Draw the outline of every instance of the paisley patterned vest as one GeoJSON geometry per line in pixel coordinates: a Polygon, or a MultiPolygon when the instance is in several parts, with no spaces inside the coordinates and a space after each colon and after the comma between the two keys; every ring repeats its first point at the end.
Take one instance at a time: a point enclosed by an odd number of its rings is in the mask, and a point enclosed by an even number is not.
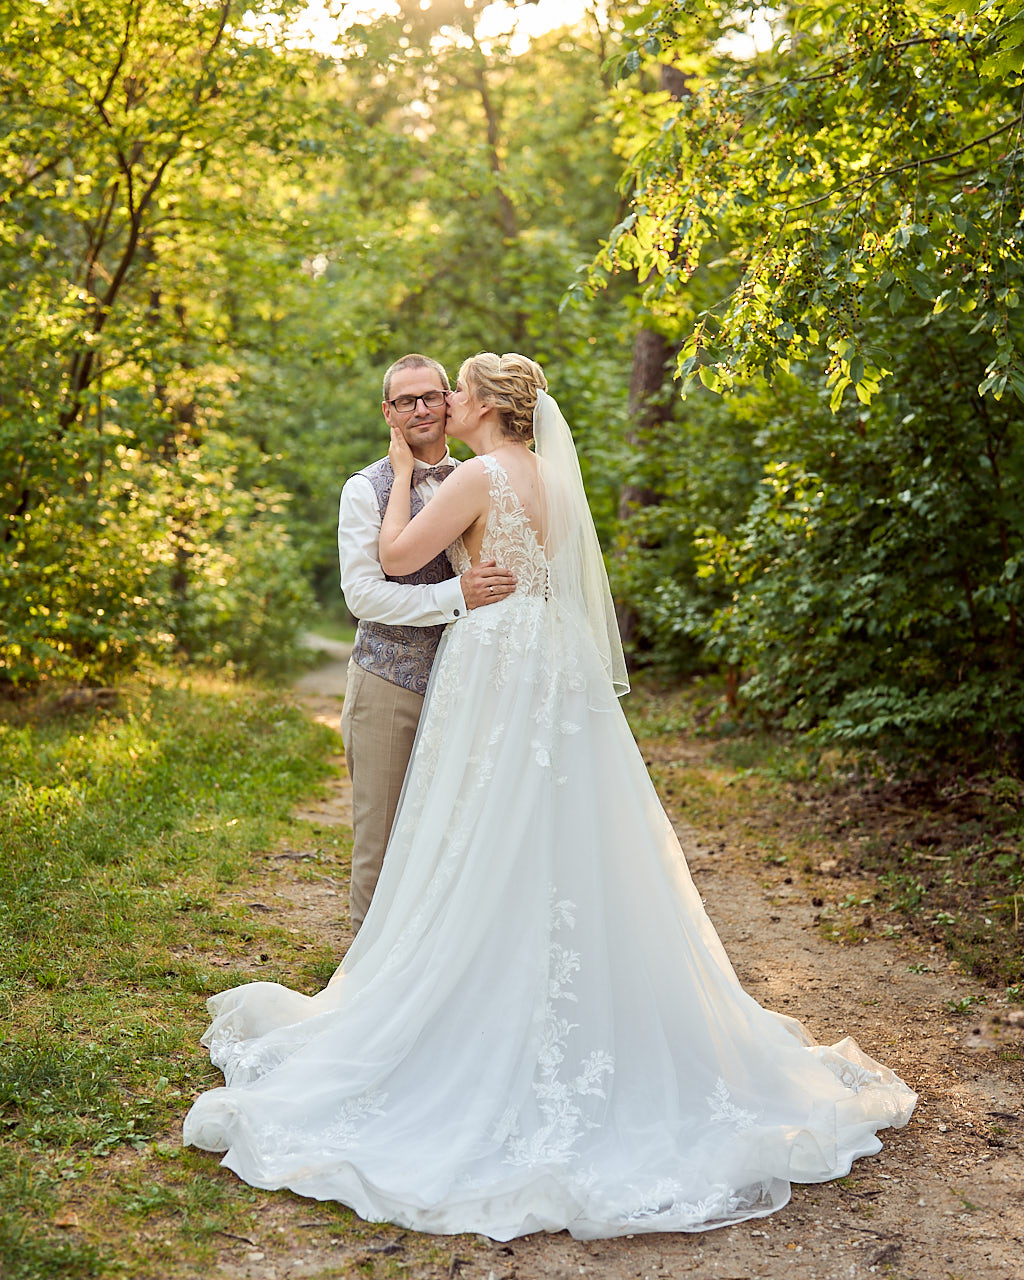
{"type": "MultiPolygon", "coordinates": [[[[420,694],[425,692],[431,668],[444,626],[389,625],[360,619],[358,624],[352,658],[364,669],[392,683],[420,694]]],[[[436,584],[456,576],[446,554],[442,552],[418,571],[408,575],[386,575],[390,581],[414,584],[436,584]]],[[[359,472],[373,485],[382,519],[385,512],[394,478],[392,467],[386,457],[359,472]]],[[[424,499],[414,485],[411,490],[410,513],[414,516],[424,507],[424,499]]]]}

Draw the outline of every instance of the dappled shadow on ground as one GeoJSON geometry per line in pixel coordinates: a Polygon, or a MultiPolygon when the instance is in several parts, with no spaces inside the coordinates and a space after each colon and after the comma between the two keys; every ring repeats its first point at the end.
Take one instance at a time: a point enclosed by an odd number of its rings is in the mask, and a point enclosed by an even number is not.
{"type": "Polygon", "coordinates": [[[1022,947],[1024,919],[1024,850],[1021,838],[1024,787],[1011,778],[943,776],[887,781],[846,781],[824,788],[793,786],[793,799],[842,842],[841,865],[846,873],[862,870],[880,878],[886,899],[898,910],[903,929],[925,941],[945,944],[966,971],[1003,988],[1024,982],[1022,947]]]}

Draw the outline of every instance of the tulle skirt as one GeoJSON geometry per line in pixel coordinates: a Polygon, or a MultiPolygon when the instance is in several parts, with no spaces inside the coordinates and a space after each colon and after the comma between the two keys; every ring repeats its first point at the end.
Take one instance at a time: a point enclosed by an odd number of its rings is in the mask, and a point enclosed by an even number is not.
{"type": "Polygon", "coordinates": [[[214,1020],[204,1039],[227,1084],[198,1098],[185,1121],[184,1141],[216,1152],[246,1183],[344,1202],[365,1218],[436,1233],[477,1232],[502,1240],[539,1230],[567,1230],[582,1239],[649,1231],[698,1231],[768,1214],[787,1203],[791,1182],[816,1182],[844,1175],[854,1159],[879,1151],[878,1129],[907,1123],[916,1094],[848,1038],[833,1046],[816,1045],[797,1021],[764,1009],[741,988],[689,876],[685,860],[598,659],[543,599],[514,595],[449,627],[436,660],[415,750],[379,885],[358,939],[326,988],[312,998],[266,982],[235,988],[208,1001],[214,1020]]]}

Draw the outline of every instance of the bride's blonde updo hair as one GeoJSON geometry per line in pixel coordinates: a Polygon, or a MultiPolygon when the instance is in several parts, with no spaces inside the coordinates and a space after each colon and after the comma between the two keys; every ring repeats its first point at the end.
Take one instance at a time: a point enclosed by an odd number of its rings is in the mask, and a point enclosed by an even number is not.
{"type": "Polygon", "coordinates": [[[497,410],[503,432],[511,439],[528,443],[533,440],[533,415],[539,390],[547,390],[547,381],[539,364],[519,353],[510,353],[500,356],[492,352],[482,352],[462,362],[459,375],[476,401],[489,403],[497,410]]]}

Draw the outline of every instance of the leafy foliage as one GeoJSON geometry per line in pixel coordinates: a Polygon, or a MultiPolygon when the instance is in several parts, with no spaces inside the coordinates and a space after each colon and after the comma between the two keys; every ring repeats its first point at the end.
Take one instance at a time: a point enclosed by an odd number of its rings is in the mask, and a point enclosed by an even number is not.
{"type": "MultiPolygon", "coordinates": [[[[0,469],[6,481],[2,500],[4,681],[24,684],[47,674],[102,680],[119,667],[174,649],[198,658],[230,657],[244,666],[256,666],[291,647],[296,608],[306,599],[277,496],[236,489],[237,463],[227,442],[232,385],[240,373],[230,355],[231,291],[218,289],[218,276],[238,274],[231,226],[210,221],[210,192],[218,190],[217,217],[245,222],[243,191],[234,185],[246,153],[257,158],[265,176],[283,167],[280,151],[299,142],[309,123],[298,112],[300,61],[258,46],[234,25],[232,4],[194,4],[185,23],[179,6],[157,3],[13,4],[5,5],[0,91],[10,128],[0,166],[0,268],[5,344],[0,419],[0,469]],[[197,286],[197,273],[206,271],[206,292],[197,286]]],[[[275,275],[265,274],[263,297],[273,296],[275,275]]]]}
{"type": "MultiPolygon", "coordinates": [[[[983,370],[977,394],[999,397],[1009,388],[1024,400],[1024,369],[1013,315],[1020,302],[1024,232],[1020,203],[1022,169],[1021,76],[997,69],[1011,5],[986,4],[972,17],[949,18],[933,4],[897,5],[877,1],[853,11],[832,3],[801,4],[786,11],[786,34],[773,52],[755,64],[718,62],[713,74],[691,75],[689,94],[653,107],[658,126],[632,156],[633,209],[609,242],[600,264],[633,267],[648,282],[646,299],[653,309],[672,313],[691,273],[724,238],[731,247],[710,267],[726,286],[683,343],[679,372],[719,390],[804,360],[824,364],[835,408],[849,387],[865,405],[891,371],[886,331],[908,297],[926,303],[932,316],[956,307],[970,354],[983,370]]],[[[663,57],[685,43],[704,5],[651,6],[648,30],[663,57]]]]}
{"type": "MultiPolygon", "coordinates": [[[[267,415],[267,381],[260,377],[258,406],[243,388],[245,412],[263,416],[271,474],[295,496],[301,535],[321,598],[336,595],[337,571],[333,548],[338,490],[345,477],[385,451],[387,438],[380,410],[380,378],[386,364],[409,350],[427,351],[454,372],[464,357],[481,350],[524,350],[545,364],[578,437],[603,529],[610,538],[618,484],[612,443],[624,425],[629,324],[617,292],[564,311],[559,303],[619,206],[613,123],[603,112],[607,85],[600,69],[609,44],[619,40],[619,19],[592,20],[569,39],[555,31],[517,52],[512,31],[480,36],[485,3],[399,6],[397,15],[352,27],[342,37],[333,91],[362,120],[372,122],[358,169],[358,241],[323,244],[312,308],[302,321],[303,333],[316,328],[326,294],[344,299],[343,312],[354,317],[359,340],[338,345],[301,386],[289,361],[279,361],[270,373],[272,412],[267,415]]],[[[325,203],[334,199],[333,189],[319,193],[325,203]]]]}
{"type": "Polygon", "coordinates": [[[518,52],[511,31],[484,39],[476,34],[485,5],[402,5],[398,14],[350,26],[330,59],[303,49],[292,24],[304,10],[299,0],[276,0],[250,9],[226,0],[182,6],[163,0],[39,4],[6,0],[0,42],[0,98],[9,128],[0,167],[0,310],[4,336],[0,394],[1,682],[25,685],[50,675],[101,682],[123,667],[172,654],[254,668],[285,660],[314,589],[327,600],[338,595],[334,533],[338,491],[346,475],[384,451],[379,385],[382,367],[405,350],[426,349],[452,366],[477,349],[523,347],[556,368],[584,446],[605,524],[610,524],[616,480],[607,459],[608,424],[623,418],[627,331],[611,298],[560,314],[558,299],[617,208],[611,122],[601,116],[603,60],[619,19],[592,20],[572,43],[555,33],[518,52]]]}
{"type": "Polygon", "coordinates": [[[1024,554],[1024,521],[1012,496],[1024,480],[1024,331],[1017,320],[1024,263],[1021,120],[1024,80],[1006,56],[1019,4],[991,5],[954,19],[932,4],[801,5],[785,11],[782,37],[771,51],[746,62],[725,61],[706,46],[703,67],[693,53],[713,6],[649,5],[635,37],[637,49],[686,67],[689,91],[679,102],[629,87],[620,91],[634,202],[591,269],[591,289],[611,272],[634,271],[643,279],[643,306],[679,347],[678,374],[691,393],[662,439],[644,442],[644,469],[663,476],[659,506],[635,514],[625,559],[659,655],[680,658],[700,647],[747,672],[746,703],[826,740],[911,751],[981,750],[1020,755],[1022,722],[1019,572],[1024,554]]]}

